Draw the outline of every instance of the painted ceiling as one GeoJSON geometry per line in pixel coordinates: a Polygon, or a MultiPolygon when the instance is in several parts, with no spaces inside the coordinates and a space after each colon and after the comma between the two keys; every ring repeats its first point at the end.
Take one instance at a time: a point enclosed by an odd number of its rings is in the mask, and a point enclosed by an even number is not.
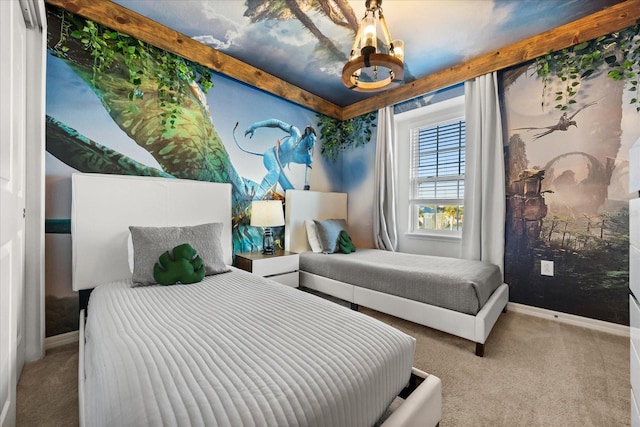
{"type": "MultiPolygon", "coordinates": [[[[356,27],[348,23],[338,6],[342,4],[352,10],[358,23],[365,13],[365,0],[113,0],[118,4],[303,89],[315,94],[341,107],[360,101],[372,95],[348,90],[342,83],[341,72],[352,46],[356,27]]],[[[405,40],[405,83],[422,77],[586,16],[621,2],[621,0],[384,0],[382,7],[393,39],[405,40]]]]}

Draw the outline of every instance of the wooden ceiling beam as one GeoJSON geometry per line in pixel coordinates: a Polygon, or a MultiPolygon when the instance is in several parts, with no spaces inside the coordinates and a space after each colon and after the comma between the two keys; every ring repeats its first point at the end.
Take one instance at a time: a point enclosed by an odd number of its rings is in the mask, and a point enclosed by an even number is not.
{"type": "Polygon", "coordinates": [[[635,25],[640,18],[640,0],[628,0],[601,11],[497,50],[415,80],[400,87],[363,100],[343,108],[342,120],[348,119],[446,87],[474,78],[487,73],[500,70],[526,62],[552,51],[557,51],[635,25]]]}
{"type": "Polygon", "coordinates": [[[342,108],[314,94],[289,83],[259,69],[203,44],[187,36],[160,24],[146,17],[108,0],[45,0],[49,4],[60,7],[70,12],[94,21],[147,43],[203,65],[214,71],[320,113],[336,118],[341,118],[342,108]]]}

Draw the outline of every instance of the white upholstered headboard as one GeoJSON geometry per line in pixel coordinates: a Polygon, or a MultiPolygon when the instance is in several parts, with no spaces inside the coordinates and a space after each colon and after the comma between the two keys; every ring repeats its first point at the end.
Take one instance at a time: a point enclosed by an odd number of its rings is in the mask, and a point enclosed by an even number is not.
{"type": "Polygon", "coordinates": [[[308,243],[304,220],[344,219],[348,221],[347,197],[347,193],[323,192],[300,190],[287,190],[285,198],[285,249],[297,253],[305,252],[310,250],[308,243]]]}
{"type": "Polygon", "coordinates": [[[77,173],[72,175],[72,208],[71,219],[72,241],[72,290],[91,289],[102,283],[131,277],[128,263],[127,246],[130,225],[141,226],[186,226],[220,221],[224,224],[222,236],[225,262],[230,265],[232,261],[231,214],[231,185],[227,184],[178,179],[147,177],[77,173]]]}

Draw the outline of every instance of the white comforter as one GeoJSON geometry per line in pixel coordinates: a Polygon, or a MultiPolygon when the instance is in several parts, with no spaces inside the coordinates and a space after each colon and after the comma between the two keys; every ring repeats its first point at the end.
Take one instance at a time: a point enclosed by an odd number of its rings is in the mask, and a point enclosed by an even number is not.
{"type": "Polygon", "coordinates": [[[413,338],[367,316],[298,290],[235,269],[228,273],[208,277],[198,284],[165,287],[157,286],[132,288],[127,280],[97,287],[91,295],[86,328],[86,419],[89,426],[295,426],[371,426],[409,379],[415,346],[413,338]]]}

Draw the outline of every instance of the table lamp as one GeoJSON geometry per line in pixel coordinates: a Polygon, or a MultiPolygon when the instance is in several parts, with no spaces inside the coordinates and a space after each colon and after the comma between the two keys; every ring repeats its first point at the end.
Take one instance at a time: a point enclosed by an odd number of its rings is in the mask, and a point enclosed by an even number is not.
{"type": "Polygon", "coordinates": [[[263,249],[262,253],[266,255],[273,255],[275,251],[273,233],[271,227],[284,225],[284,220],[283,209],[281,200],[262,200],[258,201],[252,201],[252,210],[250,224],[251,226],[264,227],[263,244],[263,249]]]}

